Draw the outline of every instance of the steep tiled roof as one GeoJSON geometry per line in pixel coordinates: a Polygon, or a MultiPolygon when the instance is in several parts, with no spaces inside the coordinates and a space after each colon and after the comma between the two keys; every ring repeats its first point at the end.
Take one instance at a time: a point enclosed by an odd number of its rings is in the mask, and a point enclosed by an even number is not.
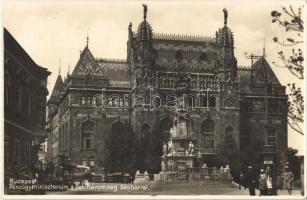
{"type": "Polygon", "coordinates": [[[50,97],[48,101],[48,103],[55,103],[59,101],[62,89],[64,84],[62,79],[61,75],[58,75],[57,79],[54,86],[53,90],[50,97]]]}
{"type": "Polygon", "coordinates": [[[108,80],[117,81],[130,81],[129,70],[128,64],[127,64],[126,60],[122,60],[106,59],[95,59],[99,67],[99,71],[98,73],[103,76],[105,76],[110,79],[108,80]]]}
{"type": "Polygon", "coordinates": [[[273,84],[277,85],[281,85],[275,74],[271,68],[265,57],[261,57],[256,61],[252,67],[254,72],[254,82],[257,84],[263,84],[265,80],[266,79],[273,84]]]}

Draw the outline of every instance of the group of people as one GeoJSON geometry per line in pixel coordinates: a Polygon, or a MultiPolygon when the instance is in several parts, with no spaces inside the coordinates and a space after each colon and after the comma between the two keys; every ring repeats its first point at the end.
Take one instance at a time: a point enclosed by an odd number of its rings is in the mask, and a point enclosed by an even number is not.
{"type": "MultiPolygon", "coordinates": [[[[245,188],[248,187],[250,196],[254,196],[256,194],[255,190],[258,185],[259,193],[260,191],[259,196],[270,195],[276,195],[276,187],[273,183],[273,177],[272,172],[269,166],[265,169],[261,169],[259,175],[256,174],[252,166],[248,166],[248,169],[245,175],[241,172],[240,174],[240,178],[239,189],[241,189],[242,184],[245,188]]],[[[282,175],[283,185],[283,189],[287,189],[289,195],[291,195],[292,191],[292,185],[294,178],[293,174],[289,168],[288,164],[284,170],[284,171],[282,175]]]]}

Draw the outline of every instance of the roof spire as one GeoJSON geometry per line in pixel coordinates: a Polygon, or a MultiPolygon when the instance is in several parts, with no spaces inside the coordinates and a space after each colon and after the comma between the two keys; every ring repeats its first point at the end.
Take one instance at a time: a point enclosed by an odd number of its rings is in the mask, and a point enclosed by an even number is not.
{"type": "Polygon", "coordinates": [[[87,31],[86,43],[86,47],[88,47],[89,41],[89,27],[87,31]]]}
{"type": "Polygon", "coordinates": [[[223,9],[224,15],[224,25],[227,26],[227,24],[228,12],[226,8],[223,9]]]}
{"type": "Polygon", "coordinates": [[[144,16],[143,17],[145,21],[147,17],[147,5],[146,4],[142,4],[143,6],[143,11],[144,15],[143,13],[144,16]]]}
{"type": "Polygon", "coordinates": [[[59,61],[59,70],[58,75],[61,76],[61,58],[59,61]]]}
{"type": "Polygon", "coordinates": [[[266,55],[265,43],[265,39],[264,37],[263,50],[263,57],[267,56],[266,55]]]}

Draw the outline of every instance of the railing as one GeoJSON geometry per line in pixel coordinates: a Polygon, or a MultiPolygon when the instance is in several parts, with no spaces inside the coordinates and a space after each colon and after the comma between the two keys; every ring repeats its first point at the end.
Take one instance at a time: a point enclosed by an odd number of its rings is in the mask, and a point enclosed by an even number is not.
{"type": "Polygon", "coordinates": [[[221,170],[217,169],[214,167],[191,167],[193,168],[189,168],[176,172],[175,172],[168,174],[168,180],[173,181],[171,182],[183,180],[194,181],[202,181],[206,180],[211,181],[226,181],[228,182],[232,180],[232,179],[229,169],[226,173],[225,169],[221,170]]]}
{"type": "Polygon", "coordinates": [[[216,154],[217,153],[217,149],[209,148],[194,148],[196,152],[199,152],[200,150],[201,154],[216,154]]]}

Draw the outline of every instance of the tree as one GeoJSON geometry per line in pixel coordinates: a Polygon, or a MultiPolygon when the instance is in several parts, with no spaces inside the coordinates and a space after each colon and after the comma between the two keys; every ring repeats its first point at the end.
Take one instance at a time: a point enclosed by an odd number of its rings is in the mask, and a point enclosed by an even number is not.
{"type": "Polygon", "coordinates": [[[296,155],[298,151],[297,149],[294,149],[290,147],[288,149],[288,157],[289,167],[290,169],[293,173],[295,178],[298,179],[300,176],[300,160],[296,155]]]}
{"type": "Polygon", "coordinates": [[[251,138],[249,144],[244,147],[242,147],[242,149],[240,153],[240,158],[242,165],[242,169],[245,170],[247,169],[248,165],[252,165],[255,170],[258,171],[261,169],[262,165],[262,155],[261,153],[263,149],[264,142],[262,139],[256,138],[251,138]]]}
{"type": "Polygon", "coordinates": [[[134,139],[132,130],[130,126],[126,123],[122,123],[122,122],[118,120],[118,121],[113,124],[112,123],[111,135],[107,138],[106,143],[106,152],[107,150],[105,165],[108,172],[132,172],[134,167],[133,158],[133,143],[134,139]]]}
{"type": "Polygon", "coordinates": [[[232,135],[225,135],[223,143],[219,146],[219,150],[217,158],[217,161],[219,165],[224,165],[222,166],[228,165],[230,166],[232,175],[234,178],[234,179],[238,181],[239,179],[240,172],[242,168],[242,163],[240,159],[240,154],[237,143],[236,142],[232,135]]]}
{"type": "MultiPolygon", "coordinates": [[[[304,43],[303,42],[304,22],[302,16],[302,7],[298,7],[296,11],[290,4],[289,8],[282,7],[282,13],[275,10],[271,12],[272,19],[272,23],[276,23],[286,31],[289,37],[285,39],[281,39],[277,37],[273,37],[273,41],[281,45],[282,46],[293,47],[290,55],[287,55],[285,52],[281,51],[278,52],[279,57],[282,62],[282,65],[279,65],[274,62],[275,66],[284,67],[293,75],[299,80],[304,79],[304,57],[303,50],[297,47],[304,43]]],[[[287,85],[290,91],[289,95],[288,110],[288,123],[292,129],[299,133],[303,135],[304,134],[301,125],[303,124],[304,104],[304,100],[300,86],[298,88],[295,83],[289,83],[287,85]]]]}

